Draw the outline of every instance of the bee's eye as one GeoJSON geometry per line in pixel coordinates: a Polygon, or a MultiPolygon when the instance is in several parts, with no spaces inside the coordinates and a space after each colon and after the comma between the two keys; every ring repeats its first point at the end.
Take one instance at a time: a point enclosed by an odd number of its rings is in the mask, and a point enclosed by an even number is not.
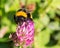
{"type": "Polygon", "coordinates": [[[16,23],[25,21],[26,18],[22,16],[14,16],[14,19],[16,23]]]}

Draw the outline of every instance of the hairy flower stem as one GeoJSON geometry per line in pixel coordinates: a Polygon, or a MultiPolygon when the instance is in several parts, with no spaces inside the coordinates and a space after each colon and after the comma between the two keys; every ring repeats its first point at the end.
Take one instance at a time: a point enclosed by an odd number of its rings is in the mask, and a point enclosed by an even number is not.
{"type": "Polygon", "coordinates": [[[20,46],[17,47],[20,48],[20,46]]]}
{"type": "Polygon", "coordinates": [[[18,48],[23,48],[23,46],[18,46],[18,48]]]}
{"type": "Polygon", "coordinates": [[[24,48],[22,46],[18,46],[18,48],[24,48]]]}

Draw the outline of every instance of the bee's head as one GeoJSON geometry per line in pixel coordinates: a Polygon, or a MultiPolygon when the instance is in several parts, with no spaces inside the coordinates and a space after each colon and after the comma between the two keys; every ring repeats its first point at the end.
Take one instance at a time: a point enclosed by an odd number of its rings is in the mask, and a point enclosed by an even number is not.
{"type": "Polygon", "coordinates": [[[29,13],[31,12],[29,12],[24,8],[20,9],[16,12],[16,13],[14,17],[14,19],[17,24],[27,20],[28,19],[32,19],[32,15],[29,13]]]}

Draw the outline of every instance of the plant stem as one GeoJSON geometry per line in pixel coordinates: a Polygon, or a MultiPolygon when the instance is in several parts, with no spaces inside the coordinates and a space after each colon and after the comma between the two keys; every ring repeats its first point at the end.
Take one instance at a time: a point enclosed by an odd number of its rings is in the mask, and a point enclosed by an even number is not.
{"type": "Polygon", "coordinates": [[[22,46],[18,46],[18,48],[24,48],[22,46]]]}
{"type": "Polygon", "coordinates": [[[20,48],[20,46],[17,47],[20,48]]]}

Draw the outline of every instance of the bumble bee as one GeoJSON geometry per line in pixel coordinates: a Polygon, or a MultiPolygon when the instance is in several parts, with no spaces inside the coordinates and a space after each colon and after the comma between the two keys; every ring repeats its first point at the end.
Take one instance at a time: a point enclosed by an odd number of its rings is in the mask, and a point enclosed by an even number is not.
{"type": "Polygon", "coordinates": [[[17,44],[18,44],[18,46],[21,45],[23,46],[26,45],[26,46],[32,45],[33,42],[34,42],[34,23],[32,18],[32,15],[26,9],[23,8],[18,10],[16,13],[14,17],[14,19],[17,24],[16,32],[10,35],[11,40],[13,41],[17,47],[17,44]],[[24,45],[22,45],[24,43],[24,45]],[[28,40],[30,40],[28,41],[28,40]],[[31,38],[31,39],[30,39],[31,38]],[[23,40],[22,39],[23,39],[23,40]],[[22,40],[22,41],[21,40],[22,40]],[[14,42],[15,41],[15,42],[14,42]],[[29,42],[30,41],[30,42],[29,42]]]}
{"type": "Polygon", "coordinates": [[[14,16],[14,19],[17,24],[20,23],[20,24],[25,21],[29,19],[30,20],[32,20],[32,16],[29,11],[28,11],[24,8],[20,9],[19,9],[14,16]]]}

